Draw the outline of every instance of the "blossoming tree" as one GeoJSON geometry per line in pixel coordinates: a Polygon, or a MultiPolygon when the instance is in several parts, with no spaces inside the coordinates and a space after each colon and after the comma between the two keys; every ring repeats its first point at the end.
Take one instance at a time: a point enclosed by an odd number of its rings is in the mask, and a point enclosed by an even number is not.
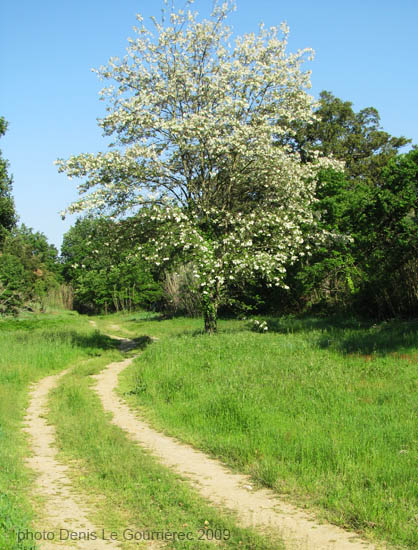
{"type": "Polygon", "coordinates": [[[317,158],[315,162],[304,163],[288,144],[296,121],[303,123],[312,120],[312,99],[305,90],[309,87],[309,72],[302,71],[302,64],[311,51],[304,50],[292,55],[286,52],[288,30],[286,26],[268,29],[261,25],[257,34],[248,34],[231,41],[232,31],[225,21],[234,6],[229,2],[216,4],[209,18],[200,22],[197,12],[169,9],[165,1],[165,16],[159,21],[153,19],[153,30],[146,29],[140,16],[135,39],[129,39],[128,55],[121,60],[112,58],[107,66],[99,68],[99,75],[113,84],[101,91],[102,97],[108,101],[107,116],[99,122],[106,134],[115,140],[106,153],[80,155],[57,161],[60,171],[86,180],[79,186],[81,198],[69,207],[69,212],[101,211],[115,218],[136,212],[153,229],[151,259],[159,265],[169,262],[173,254],[180,252],[191,262],[201,292],[202,308],[206,332],[216,332],[217,310],[223,299],[229,282],[238,282],[254,276],[262,278],[270,285],[282,285],[287,266],[310,250],[305,238],[308,228],[315,232],[313,209],[317,172],[330,160],[317,158]]]}

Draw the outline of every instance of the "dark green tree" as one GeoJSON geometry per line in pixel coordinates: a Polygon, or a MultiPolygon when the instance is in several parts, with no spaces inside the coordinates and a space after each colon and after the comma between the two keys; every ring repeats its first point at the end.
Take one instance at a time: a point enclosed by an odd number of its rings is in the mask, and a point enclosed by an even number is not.
{"type": "MultiPolygon", "coordinates": [[[[12,178],[8,172],[9,163],[3,158],[0,150],[0,313],[17,313],[19,309],[32,302],[42,300],[53,286],[58,284],[59,279],[60,265],[58,261],[58,253],[55,247],[49,243],[44,235],[23,225],[17,229],[17,217],[12,192],[12,178]]],[[[4,135],[7,129],[7,123],[4,118],[0,116],[0,138],[4,135]]]]}
{"type": "Polygon", "coordinates": [[[314,249],[313,256],[298,264],[289,275],[290,294],[287,298],[302,307],[320,304],[340,309],[349,307],[379,318],[402,315],[414,315],[418,308],[418,149],[415,148],[408,153],[394,156],[381,171],[379,185],[371,185],[366,181],[358,180],[354,183],[342,174],[328,170],[321,173],[321,184],[318,189],[318,200],[317,207],[322,227],[335,235],[333,239],[314,249]]]}
{"type": "Polygon", "coordinates": [[[390,315],[415,315],[418,310],[418,149],[414,148],[410,152],[391,159],[382,171],[380,185],[374,189],[372,198],[363,214],[356,238],[357,246],[362,255],[359,260],[363,265],[367,278],[363,284],[362,302],[381,316],[390,315]]]}
{"type": "Polygon", "coordinates": [[[349,180],[360,180],[372,183],[378,183],[382,170],[386,165],[388,161],[399,153],[399,149],[412,141],[403,137],[393,137],[382,129],[380,125],[380,117],[378,111],[372,107],[365,108],[356,113],[352,107],[352,102],[341,100],[328,91],[321,91],[319,105],[316,111],[317,121],[311,124],[298,127],[296,138],[292,138],[293,145],[305,158],[309,157],[310,152],[313,148],[318,149],[326,156],[332,156],[345,162],[346,170],[346,175],[349,180]]]}
{"type": "Polygon", "coordinates": [[[61,267],[58,256],[58,251],[56,247],[48,242],[47,238],[43,233],[35,231],[24,224],[21,225],[16,233],[25,245],[28,256],[37,258],[40,263],[49,271],[56,274],[59,278],[61,270],[61,267]]]}
{"type": "MultiPolygon", "coordinates": [[[[12,178],[8,173],[8,169],[9,163],[3,158],[0,150],[0,249],[8,232],[16,226],[16,219],[17,219],[14,202],[11,194],[12,190],[12,178]]],[[[0,138],[6,133],[7,127],[7,123],[3,117],[0,117],[0,138]]]]}
{"type": "MultiPolygon", "coordinates": [[[[65,234],[61,251],[64,279],[73,286],[75,294],[75,307],[83,312],[107,312],[122,309],[133,309],[141,307],[149,307],[161,298],[162,291],[161,287],[155,280],[149,266],[146,262],[135,254],[135,244],[132,240],[132,232],[125,231],[122,222],[114,222],[108,219],[87,217],[78,220],[72,228],[65,234]],[[131,236],[126,238],[127,233],[131,236]]],[[[126,219],[125,224],[131,223],[126,219]]]]}
{"type": "Polygon", "coordinates": [[[319,246],[313,245],[313,255],[288,270],[288,285],[291,289],[287,296],[279,291],[279,304],[303,309],[314,304],[325,304],[338,308],[354,306],[385,316],[390,309],[392,313],[411,311],[412,297],[406,299],[403,290],[411,287],[413,277],[409,275],[413,260],[408,263],[402,261],[409,246],[409,254],[413,256],[413,239],[409,238],[407,247],[403,230],[405,211],[394,205],[401,201],[410,212],[414,211],[410,193],[412,168],[406,169],[405,163],[411,166],[412,158],[399,155],[399,150],[411,141],[403,137],[393,137],[381,128],[379,112],[371,106],[355,113],[351,102],[341,100],[328,91],[322,91],[316,112],[317,120],[312,124],[295,126],[296,134],[287,138],[287,142],[306,159],[310,158],[312,150],[316,149],[345,163],[345,174],[329,170],[322,171],[317,192],[318,202],[315,206],[322,227],[335,236],[319,246]],[[394,177],[388,175],[400,161],[402,167],[395,186],[394,177]],[[385,284],[392,279],[393,273],[397,273],[397,298],[393,298],[396,284],[385,284]],[[407,285],[403,277],[410,281],[407,285]]]}
{"type": "Polygon", "coordinates": [[[0,255],[0,313],[16,313],[23,307],[32,307],[35,302],[43,308],[43,300],[51,289],[57,286],[60,279],[59,274],[60,267],[58,263],[57,252],[54,246],[49,244],[46,236],[23,225],[19,228],[15,228],[6,234],[0,255]]]}

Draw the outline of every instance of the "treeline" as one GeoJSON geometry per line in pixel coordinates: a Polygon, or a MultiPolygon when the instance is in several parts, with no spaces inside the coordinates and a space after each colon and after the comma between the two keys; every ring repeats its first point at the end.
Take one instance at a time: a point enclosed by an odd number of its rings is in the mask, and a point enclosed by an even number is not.
{"type": "MultiPolygon", "coordinates": [[[[315,208],[319,225],[329,236],[320,243],[311,241],[312,254],[288,268],[286,283],[290,290],[268,288],[262,280],[253,280],[241,287],[231,284],[223,311],[232,314],[252,312],[302,312],[312,310],[355,312],[378,318],[416,315],[418,309],[418,149],[414,147],[404,155],[400,150],[411,141],[403,137],[394,137],[382,130],[377,110],[370,107],[355,113],[350,102],[338,99],[329,92],[322,92],[313,124],[296,127],[294,136],[282,139],[307,162],[312,148],[345,162],[345,173],[325,169],[321,174],[315,208]]],[[[168,270],[147,261],[147,235],[152,236],[152,227],[143,227],[141,219],[135,216],[121,221],[89,217],[80,220],[65,234],[60,257],[43,235],[17,225],[6,162],[1,158],[0,222],[0,312],[15,311],[35,300],[42,304],[50,294],[64,288],[69,303],[68,288],[74,290],[74,307],[80,311],[92,313],[151,308],[171,313],[199,314],[200,304],[190,266],[185,258],[177,257],[168,270]]],[[[6,130],[5,121],[1,119],[1,134],[6,130]]]]}
{"type": "Polygon", "coordinates": [[[77,221],[73,227],[65,234],[61,251],[62,273],[65,281],[74,287],[74,305],[82,313],[105,313],[115,311],[129,311],[141,308],[149,309],[159,307],[162,296],[162,287],[159,281],[161,275],[136,252],[137,244],[133,235],[129,235],[127,223],[118,223],[107,219],[86,217],[77,221]]]}
{"type": "Polygon", "coordinates": [[[327,156],[331,155],[345,162],[345,174],[330,170],[322,172],[317,194],[318,202],[316,207],[320,220],[320,225],[330,233],[329,241],[313,248],[312,256],[290,268],[287,277],[288,291],[265,292],[262,285],[256,283],[253,288],[253,303],[259,307],[302,312],[313,308],[342,311],[350,310],[378,318],[416,315],[418,310],[418,150],[415,145],[406,155],[399,152],[410,140],[393,137],[381,129],[379,115],[375,108],[367,108],[355,113],[350,102],[344,102],[327,92],[322,92],[315,124],[299,129],[293,146],[303,156],[307,145],[314,145],[327,156]]]}
{"type": "MultiPolygon", "coordinates": [[[[290,290],[268,289],[262,280],[254,280],[243,287],[229,286],[230,300],[222,306],[224,313],[234,314],[253,311],[300,312],[315,309],[338,311],[351,311],[379,318],[416,314],[418,310],[418,231],[417,213],[418,150],[414,148],[407,154],[400,154],[401,148],[410,142],[405,137],[393,137],[381,129],[378,111],[370,107],[354,113],[351,103],[342,101],[328,92],[322,92],[317,112],[317,122],[308,126],[296,128],[296,136],[287,142],[306,160],[312,147],[345,163],[345,173],[328,170],[322,172],[318,189],[316,209],[320,226],[328,232],[329,237],[320,244],[312,242],[312,255],[295,265],[289,266],[286,283],[290,290]]],[[[156,265],[147,263],[138,249],[152,228],[142,228],[140,218],[132,218],[118,223],[107,220],[87,218],[78,222],[65,236],[62,250],[65,278],[74,285],[77,306],[82,310],[107,311],[133,306],[155,307],[172,313],[199,314],[199,298],[187,259],[179,257],[168,272],[156,265]]]]}
{"type": "MultiPolygon", "coordinates": [[[[8,163],[2,156],[0,151],[0,314],[9,313],[16,313],[25,308],[44,310],[55,293],[55,302],[60,298],[60,305],[72,307],[71,291],[62,288],[64,281],[61,275],[61,268],[57,249],[52,245],[48,243],[47,239],[42,233],[36,232],[22,224],[18,226],[18,220],[12,195],[12,178],[8,172],[8,163]]],[[[7,129],[7,122],[1,116],[0,121],[0,137],[4,135],[7,129]]]]}

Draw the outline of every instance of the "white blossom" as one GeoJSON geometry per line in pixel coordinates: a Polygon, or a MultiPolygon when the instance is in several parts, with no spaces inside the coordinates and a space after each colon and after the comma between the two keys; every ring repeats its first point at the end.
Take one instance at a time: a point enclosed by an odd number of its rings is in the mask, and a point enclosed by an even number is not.
{"type": "Polygon", "coordinates": [[[309,72],[301,70],[303,62],[312,55],[311,49],[287,54],[288,27],[267,29],[261,24],[258,34],[252,33],[237,37],[230,45],[232,32],[225,22],[234,5],[229,1],[221,4],[216,3],[211,18],[200,22],[196,13],[188,10],[169,13],[164,23],[154,20],[154,32],[147,29],[139,15],[135,38],[129,39],[127,54],[123,59],[112,58],[107,65],[96,71],[101,78],[113,82],[100,93],[108,103],[108,114],[99,123],[105,133],[114,136],[114,145],[105,153],[77,155],[57,162],[60,171],[85,180],[79,185],[80,199],[69,207],[68,212],[88,210],[106,212],[113,217],[137,211],[143,220],[155,229],[148,258],[158,266],[167,261],[176,251],[186,253],[194,268],[193,273],[203,293],[218,305],[226,289],[225,281],[239,281],[255,275],[275,285],[284,285],[285,267],[310,251],[310,246],[304,236],[309,226],[317,241],[321,239],[313,209],[318,171],[325,166],[340,166],[335,161],[317,156],[312,163],[302,163],[300,156],[279,140],[294,135],[294,121],[304,123],[313,120],[313,98],[305,91],[310,87],[309,72]]]}

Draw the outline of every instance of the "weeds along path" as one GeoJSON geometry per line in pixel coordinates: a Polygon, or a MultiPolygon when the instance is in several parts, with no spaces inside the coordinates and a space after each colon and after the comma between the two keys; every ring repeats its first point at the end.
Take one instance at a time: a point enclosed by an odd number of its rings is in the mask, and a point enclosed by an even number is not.
{"type": "MultiPolygon", "coordinates": [[[[105,410],[113,413],[113,422],[128,433],[130,438],[149,450],[165,465],[171,468],[191,482],[204,497],[217,506],[226,507],[236,512],[242,526],[272,529],[279,532],[283,538],[288,549],[319,550],[371,550],[377,548],[372,544],[364,541],[354,534],[329,524],[319,524],[315,519],[299,509],[279,500],[273,492],[265,489],[253,491],[250,486],[251,480],[246,476],[230,472],[218,462],[203,453],[151,429],[147,423],[137,418],[127,405],[115,394],[119,374],[131,364],[134,358],[130,358],[123,361],[109,364],[99,375],[95,375],[97,382],[95,389],[101,400],[105,410]]],[[[129,341],[114,337],[123,341],[123,347],[129,347],[129,341]]]]}
{"type": "MultiPolygon", "coordinates": [[[[94,526],[88,519],[89,511],[83,503],[86,499],[80,494],[75,495],[71,490],[71,481],[67,474],[68,468],[57,460],[57,450],[55,446],[55,428],[47,423],[46,417],[48,412],[47,405],[49,392],[57,386],[60,378],[66,374],[68,370],[56,375],[48,376],[33,386],[30,396],[30,403],[25,420],[25,431],[29,434],[32,453],[31,457],[27,459],[27,465],[37,473],[35,493],[45,501],[38,523],[43,522],[36,526],[36,531],[54,533],[54,540],[40,542],[42,550],[53,550],[59,548],[77,548],[85,550],[120,549],[121,545],[117,542],[99,539],[95,540],[59,540],[67,538],[67,531],[86,534],[93,532],[100,536],[101,530],[94,526]],[[66,530],[60,533],[60,529],[66,530]]],[[[28,540],[25,547],[31,547],[33,543],[28,540]]]]}

